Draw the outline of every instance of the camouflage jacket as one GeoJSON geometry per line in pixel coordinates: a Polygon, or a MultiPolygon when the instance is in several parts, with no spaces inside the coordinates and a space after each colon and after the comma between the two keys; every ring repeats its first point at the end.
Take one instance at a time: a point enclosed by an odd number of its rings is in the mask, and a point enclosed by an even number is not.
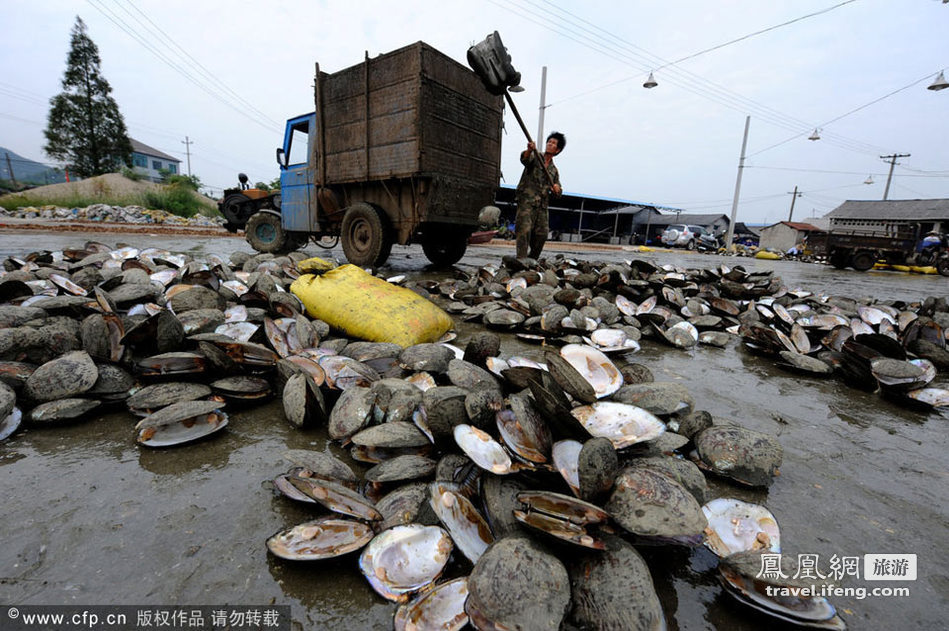
{"type": "MultiPolygon", "coordinates": [[[[516,198],[520,200],[535,199],[541,201],[546,204],[551,191],[543,171],[542,160],[537,157],[537,152],[523,152],[520,157],[521,163],[525,166],[516,191],[516,198]]],[[[560,184],[559,172],[552,159],[547,168],[554,183],[560,184]]]]}

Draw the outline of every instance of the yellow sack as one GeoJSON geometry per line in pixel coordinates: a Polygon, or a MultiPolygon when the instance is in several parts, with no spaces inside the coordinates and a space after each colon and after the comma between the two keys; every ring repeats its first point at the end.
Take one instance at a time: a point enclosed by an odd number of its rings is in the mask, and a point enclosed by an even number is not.
{"type": "Polygon", "coordinates": [[[301,300],[310,316],[321,320],[352,337],[370,341],[395,343],[405,347],[421,343],[435,342],[454,325],[451,317],[439,307],[412,291],[392,284],[369,274],[357,266],[346,264],[317,276],[309,274],[301,276],[292,283],[290,291],[301,300]]]}
{"type": "Polygon", "coordinates": [[[317,274],[324,273],[336,267],[334,263],[331,262],[318,257],[311,257],[313,258],[306,259],[296,264],[297,269],[302,273],[310,273],[317,274]]]}

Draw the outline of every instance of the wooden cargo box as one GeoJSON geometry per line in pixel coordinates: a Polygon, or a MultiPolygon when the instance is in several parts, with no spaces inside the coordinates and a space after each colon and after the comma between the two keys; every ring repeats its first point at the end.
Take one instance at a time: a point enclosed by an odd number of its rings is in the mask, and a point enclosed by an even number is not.
{"type": "Polygon", "coordinates": [[[503,98],[489,94],[472,71],[423,42],[418,43],[369,59],[359,64],[331,74],[321,73],[319,87],[321,110],[317,114],[317,126],[322,125],[324,134],[321,142],[325,152],[325,185],[330,185],[414,177],[427,177],[445,181],[456,181],[463,187],[494,188],[499,182],[503,98]]]}

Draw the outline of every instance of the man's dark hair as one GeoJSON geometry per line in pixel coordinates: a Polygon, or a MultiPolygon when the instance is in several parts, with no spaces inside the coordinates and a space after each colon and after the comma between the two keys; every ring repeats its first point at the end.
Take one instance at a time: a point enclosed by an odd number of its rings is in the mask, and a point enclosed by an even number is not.
{"type": "Polygon", "coordinates": [[[547,142],[552,138],[556,139],[558,144],[558,153],[562,151],[565,147],[567,141],[565,137],[562,133],[554,131],[547,138],[547,142]]]}

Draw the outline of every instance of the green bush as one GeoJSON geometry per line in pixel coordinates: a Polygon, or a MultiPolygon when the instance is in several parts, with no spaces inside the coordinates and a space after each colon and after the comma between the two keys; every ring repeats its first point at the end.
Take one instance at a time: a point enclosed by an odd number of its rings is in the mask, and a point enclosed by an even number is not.
{"type": "Polygon", "coordinates": [[[164,210],[176,215],[188,218],[200,212],[203,206],[195,197],[189,186],[178,183],[163,186],[161,190],[157,191],[144,193],[142,205],[147,208],[164,210]]]}
{"type": "Polygon", "coordinates": [[[123,167],[121,170],[121,175],[128,179],[135,181],[140,181],[145,179],[145,174],[128,167],[123,167]]]}

